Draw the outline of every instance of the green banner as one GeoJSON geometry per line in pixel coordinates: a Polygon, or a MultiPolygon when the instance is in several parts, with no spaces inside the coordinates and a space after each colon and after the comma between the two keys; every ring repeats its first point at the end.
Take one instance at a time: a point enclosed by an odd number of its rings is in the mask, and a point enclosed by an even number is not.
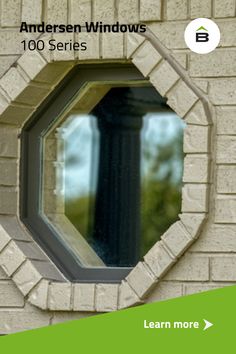
{"type": "Polygon", "coordinates": [[[235,348],[236,326],[236,285],[203,293],[137,307],[112,313],[99,315],[35,330],[10,335],[0,338],[0,345],[1,353],[43,353],[89,353],[172,353],[223,353],[234,352],[235,348]]]}

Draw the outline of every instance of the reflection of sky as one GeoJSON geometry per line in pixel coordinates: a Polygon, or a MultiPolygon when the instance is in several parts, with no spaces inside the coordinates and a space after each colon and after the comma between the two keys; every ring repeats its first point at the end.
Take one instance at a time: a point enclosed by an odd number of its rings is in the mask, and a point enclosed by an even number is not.
{"type": "MultiPolygon", "coordinates": [[[[97,163],[99,140],[98,131],[96,125],[96,121],[95,117],[88,115],[81,115],[79,116],[74,116],[71,120],[65,129],[64,138],[66,142],[65,149],[65,159],[66,163],[65,178],[65,186],[67,197],[74,197],[86,195],[90,192],[95,192],[96,181],[91,181],[91,168],[95,172],[97,163]]],[[[93,177],[96,177],[96,173],[93,172],[93,177]]]]}
{"type": "MultiPolygon", "coordinates": [[[[72,116],[63,126],[63,135],[66,142],[65,153],[66,166],[65,177],[65,186],[67,197],[79,197],[95,191],[96,181],[91,181],[91,167],[93,170],[92,175],[94,179],[96,176],[98,158],[99,138],[95,117],[88,115],[81,115],[79,116],[72,116]]],[[[162,146],[171,141],[181,132],[184,127],[183,121],[173,112],[159,112],[158,117],[154,114],[146,114],[144,121],[144,125],[142,131],[142,144],[148,143],[150,149],[157,151],[157,145],[162,146]]],[[[178,161],[173,161],[173,167],[176,172],[176,177],[178,180],[181,167],[178,161]]],[[[148,172],[149,164],[142,162],[142,177],[148,172]]]]}

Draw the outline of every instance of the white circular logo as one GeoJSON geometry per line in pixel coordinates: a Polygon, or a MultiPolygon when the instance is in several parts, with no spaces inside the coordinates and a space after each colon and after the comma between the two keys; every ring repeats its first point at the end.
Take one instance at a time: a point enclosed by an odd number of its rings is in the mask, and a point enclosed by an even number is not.
{"type": "Polygon", "coordinates": [[[186,28],[184,35],[185,41],[188,47],[194,52],[200,54],[206,54],[212,52],[218,45],[220,41],[220,32],[219,28],[216,23],[209,19],[205,18],[197,18],[189,23],[186,28]]]}

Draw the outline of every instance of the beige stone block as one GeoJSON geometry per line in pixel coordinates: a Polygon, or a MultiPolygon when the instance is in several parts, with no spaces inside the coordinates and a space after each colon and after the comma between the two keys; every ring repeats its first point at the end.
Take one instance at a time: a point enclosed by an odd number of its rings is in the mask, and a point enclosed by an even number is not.
{"type": "Polygon", "coordinates": [[[8,276],[12,275],[21,264],[25,261],[25,257],[22,251],[20,251],[15,242],[11,241],[4,249],[1,253],[0,256],[0,265],[8,276]]]}
{"type": "Polygon", "coordinates": [[[91,21],[91,0],[71,0],[71,24],[77,24],[84,25],[86,21],[89,22],[91,21]]]}
{"type": "Polygon", "coordinates": [[[192,108],[187,114],[185,117],[185,121],[190,124],[197,125],[207,125],[209,124],[207,115],[206,114],[204,107],[201,101],[199,100],[192,108]]]}
{"type": "Polygon", "coordinates": [[[215,210],[215,222],[218,223],[236,223],[236,197],[235,195],[229,196],[221,195],[216,198],[215,210]]]}
{"type": "Polygon", "coordinates": [[[0,223],[0,251],[8,244],[11,239],[9,235],[0,223]]]}
{"type": "Polygon", "coordinates": [[[235,16],[236,6],[235,0],[223,0],[225,1],[219,0],[215,0],[214,3],[214,17],[216,18],[233,17],[235,16]]]}
{"type": "Polygon", "coordinates": [[[161,0],[140,0],[140,20],[143,21],[156,21],[161,20],[161,0]]]}
{"type": "Polygon", "coordinates": [[[132,61],[136,67],[140,70],[142,74],[146,77],[152,70],[162,59],[161,55],[160,55],[154,47],[149,42],[145,41],[141,46],[133,55],[132,61]]]}
{"type": "Polygon", "coordinates": [[[124,52],[123,47],[124,37],[123,33],[103,33],[102,36],[102,46],[103,50],[102,51],[102,55],[103,59],[115,59],[120,58],[121,60],[124,56],[124,52]]]}
{"type": "MultiPolygon", "coordinates": [[[[53,51],[52,50],[52,54],[53,60],[57,61],[61,61],[74,60],[75,54],[74,50],[66,50],[61,48],[61,44],[60,47],[60,48],[53,51]]],[[[69,42],[73,42],[74,40],[74,34],[72,33],[55,33],[57,34],[53,34],[53,39],[55,39],[54,45],[57,46],[61,41],[62,43],[69,42]]]]}
{"type": "Polygon", "coordinates": [[[68,312],[57,312],[53,313],[53,315],[51,321],[52,324],[63,323],[68,321],[77,320],[93,316],[96,314],[89,312],[70,312],[66,311],[68,312]]]}
{"type": "Polygon", "coordinates": [[[4,280],[10,280],[10,279],[6,274],[2,268],[0,266],[0,281],[2,280],[6,281],[4,280]]]}
{"type": "Polygon", "coordinates": [[[209,280],[209,260],[208,256],[204,256],[197,254],[188,253],[182,257],[177,263],[168,273],[165,278],[165,280],[184,281],[205,281],[209,280]]]}
{"type": "Polygon", "coordinates": [[[101,21],[105,24],[113,23],[115,20],[115,4],[114,0],[103,0],[102,2],[99,0],[94,0],[93,3],[93,12],[94,10],[93,17],[93,21],[101,21]]]}
{"type": "Polygon", "coordinates": [[[233,254],[232,256],[228,255],[230,256],[216,256],[211,258],[211,276],[213,281],[236,281],[236,258],[233,254]]]}
{"type": "Polygon", "coordinates": [[[232,36],[232,33],[235,33],[236,29],[236,24],[235,19],[232,19],[228,18],[224,20],[220,20],[216,21],[219,27],[221,34],[220,46],[223,47],[225,47],[236,46],[236,36],[232,36]]]}
{"type": "Polygon", "coordinates": [[[0,156],[6,158],[4,157],[14,158],[18,157],[18,141],[17,137],[18,133],[18,129],[14,128],[15,127],[3,126],[2,124],[0,131],[0,156]]]}
{"type": "Polygon", "coordinates": [[[210,282],[209,284],[203,283],[192,283],[184,285],[184,295],[190,295],[199,293],[209,291],[214,290],[218,288],[226,286],[224,283],[224,285],[220,284],[216,285],[217,284],[213,285],[210,282]]]}
{"type": "Polygon", "coordinates": [[[9,278],[1,267],[0,268],[0,280],[5,280],[9,279],[9,278]]]}
{"type": "Polygon", "coordinates": [[[99,33],[93,33],[81,32],[79,35],[79,41],[82,42],[86,42],[87,44],[87,49],[84,51],[79,51],[79,59],[82,60],[95,59],[99,59],[100,55],[99,35],[99,33]]]}
{"type": "Polygon", "coordinates": [[[41,56],[39,52],[35,51],[34,52],[30,51],[27,51],[19,58],[18,63],[20,66],[32,80],[38,75],[40,71],[44,68],[47,63],[45,59],[41,56]]]}
{"type": "Polygon", "coordinates": [[[22,0],[22,22],[26,22],[28,24],[39,24],[41,23],[42,9],[42,1],[40,0],[22,0]]]}
{"type": "Polygon", "coordinates": [[[17,182],[17,175],[18,165],[17,160],[9,159],[0,159],[0,172],[1,170],[0,177],[0,185],[9,186],[16,186],[17,182]]]}
{"type": "Polygon", "coordinates": [[[236,104],[236,89],[235,91],[236,83],[236,78],[229,78],[227,79],[219,79],[210,81],[209,88],[209,97],[211,101],[213,104],[218,105],[236,104]]]}
{"type": "Polygon", "coordinates": [[[128,59],[140,45],[144,42],[145,38],[142,36],[138,34],[134,33],[128,33],[127,36],[127,46],[126,53],[128,59]]]}
{"type": "Polygon", "coordinates": [[[225,136],[221,135],[223,136],[218,136],[217,140],[216,153],[216,162],[220,164],[228,164],[232,163],[235,164],[236,162],[236,136],[225,136]]]}
{"type": "Polygon", "coordinates": [[[150,76],[150,80],[153,85],[162,96],[166,96],[165,95],[170,89],[178,80],[179,76],[176,72],[170,65],[167,61],[163,61],[160,65],[151,72],[150,76]]]}
{"type": "Polygon", "coordinates": [[[210,18],[211,16],[211,0],[200,0],[196,1],[191,1],[190,6],[191,19],[200,18],[210,18]]]}
{"type": "MultiPolygon", "coordinates": [[[[41,50],[40,51],[41,56],[47,61],[45,62],[51,63],[52,61],[53,51],[49,50],[51,49],[51,46],[49,42],[53,39],[53,34],[51,33],[45,33],[47,34],[42,34],[40,37],[40,41],[41,39],[44,43],[44,48],[41,50]]],[[[49,77],[48,79],[50,80],[49,77]]],[[[54,62],[53,63],[54,65],[54,62]]],[[[47,66],[46,67],[47,69],[47,66]]]]}
{"type": "Polygon", "coordinates": [[[18,288],[25,295],[27,295],[34,286],[39,282],[42,277],[29,260],[25,261],[16,272],[13,277],[13,279],[18,288]]]}
{"type": "Polygon", "coordinates": [[[31,304],[44,310],[46,310],[48,306],[48,292],[49,284],[48,280],[46,280],[42,279],[29,294],[28,299],[31,304]]]}
{"type": "Polygon", "coordinates": [[[215,50],[211,53],[206,56],[199,55],[194,53],[190,55],[190,75],[193,77],[221,77],[225,76],[227,77],[235,75],[236,69],[236,50],[232,49],[223,50],[215,50]],[[221,64],[224,63],[224,65],[221,64]]]}
{"type": "Polygon", "coordinates": [[[193,183],[204,183],[208,182],[209,178],[209,159],[207,155],[203,154],[187,154],[184,159],[184,167],[183,180],[184,182],[193,183]]]}
{"type": "Polygon", "coordinates": [[[228,253],[236,252],[236,225],[231,225],[223,224],[225,225],[217,224],[211,224],[208,228],[204,229],[204,233],[202,233],[198,239],[191,247],[191,252],[218,252],[216,253],[230,252],[228,253]]]}
{"type": "Polygon", "coordinates": [[[12,100],[16,99],[19,94],[27,87],[27,82],[16,68],[12,68],[1,78],[0,83],[0,85],[2,88],[9,96],[12,100]]]}
{"type": "Polygon", "coordinates": [[[198,99],[198,98],[192,90],[181,80],[168,92],[167,97],[168,98],[167,103],[180,117],[184,117],[185,115],[190,109],[198,99]]]}
{"type": "Polygon", "coordinates": [[[25,308],[19,309],[0,309],[0,319],[1,317],[0,326],[0,334],[9,334],[37,328],[44,326],[48,326],[50,323],[51,314],[44,311],[40,311],[35,307],[27,305],[25,308]]]}
{"type": "Polygon", "coordinates": [[[76,311],[95,311],[95,284],[86,284],[80,283],[82,284],[75,284],[74,287],[74,299],[73,310],[76,311]]]}
{"type": "Polygon", "coordinates": [[[21,41],[24,39],[25,39],[23,34],[15,31],[1,31],[0,34],[0,55],[18,55],[22,53],[23,51],[23,49],[21,41]]]}
{"type": "Polygon", "coordinates": [[[217,122],[217,134],[220,135],[236,135],[236,106],[228,106],[230,107],[224,106],[226,107],[218,107],[216,108],[217,122]]]}
{"type": "Polygon", "coordinates": [[[184,152],[187,153],[204,153],[208,152],[209,148],[209,128],[205,126],[193,125],[187,125],[184,132],[184,152]]]}
{"type": "Polygon", "coordinates": [[[199,89],[200,88],[204,93],[208,93],[208,80],[206,79],[207,80],[199,79],[193,79],[193,81],[199,89]]]}
{"type": "Polygon", "coordinates": [[[172,225],[170,227],[164,234],[162,237],[162,240],[165,246],[170,250],[171,254],[175,257],[179,257],[186,249],[192,242],[192,240],[186,229],[184,227],[182,223],[178,221],[179,222],[176,222],[172,225]]]}
{"type": "Polygon", "coordinates": [[[201,229],[206,216],[204,215],[206,214],[195,213],[197,214],[191,213],[183,213],[179,215],[179,216],[182,223],[192,238],[196,238],[198,236],[199,232],[201,229]]]}
{"type": "Polygon", "coordinates": [[[0,213],[2,214],[9,215],[14,215],[17,213],[18,205],[18,195],[17,190],[13,187],[0,187],[0,213]]]}
{"type": "Polygon", "coordinates": [[[182,285],[181,283],[177,283],[161,281],[161,282],[157,284],[157,285],[148,297],[147,300],[148,303],[167,300],[173,298],[179,297],[182,296],[182,285]]]}
{"type": "Polygon", "coordinates": [[[200,212],[200,213],[209,211],[208,210],[208,186],[204,184],[187,184],[183,187],[182,192],[182,212],[200,212]]]}
{"type": "Polygon", "coordinates": [[[47,23],[52,24],[67,24],[67,0],[47,0],[47,23]]]}
{"type": "Polygon", "coordinates": [[[217,192],[223,194],[236,194],[236,166],[226,165],[219,165],[217,169],[217,192]]]}
{"type": "Polygon", "coordinates": [[[49,297],[48,301],[49,309],[52,310],[65,311],[69,311],[71,308],[71,296],[72,292],[71,285],[70,283],[57,283],[55,282],[50,284],[49,291],[49,297]]]}
{"type": "Polygon", "coordinates": [[[135,24],[139,22],[139,1],[137,0],[120,0],[117,2],[118,14],[118,20],[121,24],[134,23],[136,23],[135,24]]]}
{"type": "Polygon", "coordinates": [[[164,22],[158,22],[150,23],[149,27],[154,33],[157,37],[162,43],[165,46],[170,49],[185,49],[187,48],[186,43],[185,43],[183,34],[187,25],[190,21],[176,21],[168,22],[170,21],[166,21],[164,22]]]}
{"type": "Polygon", "coordinates": [[[1,4],[1,26],[4,27],[16,27],[20,25],[21,19],[21,0],[8,0],[6,1],[2,1],[1,4]]]}
{"type": "Polygon", "coordinates": [[[0,268],[0,280],[8,280],[9,278],[6,273],[5,273],[1,267],[0,268]]]}
{"type": "Polygon", "coordinates": [[[126,281],[122,281],[119,288],[119,299],[118,308],[121,309],[136,305],[140,303],[141,302],[135,292],[134,292],[126,281]]]}
{"type": "Polygon", "coordinates": [[[154,275],[143,262],[139,262],[129,274],[126,278],[126,279],[128,283],[138,296],[140,299],[144,297],[152,288],[156,283],[156,279],[154,275]]]}
{"type": "Polygon", "coordinates": [[[118,295],[119,285],[117,284],[98,284],[96,285],[95,298],[95,305],[96,311],[103,312],[108,312],[117,310],[118,304],[118,295]]]}
{"type": "Polygon", "coordinates": [[[168,0],[166,3],[166,15],[168,20],[180,20],[187,19],[188,13],[188,1],[186,0],[168,0]]]}
{"type": "Polygon", "coordinates": [[[157,278],[158,278],[164,274],[170,267],[175,261],[175,258],[169,254],[167,250],[164,248],[163,244],[160,240],[152,247],[144,257],[145,262],[152,271],[157,278]]]}
{"type": "Polygon", "coordinates": [[[4,74],[17,59],[19,57],[15,56],[11,56],[7,55],[9,56],[1,56],[0,59],[0,77],[4,74]]]}
{"type": "Polygon", "coordinates": [[[179,64],[185,69],[187,69],[187,54],[182,52],[174,52],[172,55],[172,56],[178,63],[179,64]]]}

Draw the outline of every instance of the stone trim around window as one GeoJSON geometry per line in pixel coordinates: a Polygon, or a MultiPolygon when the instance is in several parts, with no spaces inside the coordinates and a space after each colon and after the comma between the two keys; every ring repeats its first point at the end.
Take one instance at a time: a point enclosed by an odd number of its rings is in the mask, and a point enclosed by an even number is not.
{"type": "MultiPolygon", "coordinates": [[[[6,173],[0,176],[0,243],[0,265],[30,303],[44,310],[63,311],[87,311],[106,312],[129,307],[145,302],[145,297],[196,239],[199,235],[207,216],[210,184],[210,168],[211,156],[210,133],[212,108],[207,96],[191,80],[187,72],[164,46],[150,33],[145,37],[138,35],[104,34],[100,41],[97,34],[81,34],[81,38],[85,35],[89,49],[85,52],[80,52],[78,57],[72,52],[25,52],[0,80],[0,159],[6,173]],[[184,153],[185,151],[182,200],[182,212],[179,216],[179,221],[175,222],[130,273],[120,284],[69,283],[32,238],[19,219],[19,134],[23,125],[42,102],[73,66],[80,63],[131,62],[147,77],[160,94],[167,97],[167,103],[187,124],[184,135],[184,153]]],[[[65,40],[64,36],[56,33],[55,37],[65,40]]]]}

